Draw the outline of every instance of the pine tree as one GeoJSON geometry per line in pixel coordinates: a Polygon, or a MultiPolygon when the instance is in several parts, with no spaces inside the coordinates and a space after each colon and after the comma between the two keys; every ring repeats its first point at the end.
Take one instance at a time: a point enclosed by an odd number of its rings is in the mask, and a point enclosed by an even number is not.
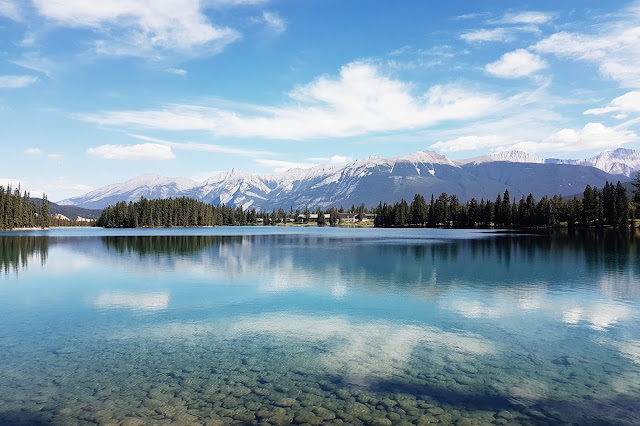
{"type": "Polygon", "coordinates": [[[633,192],[632,199],[632,201],[637,209],[640,209],[640,171],[638,171],[636,175],[636,176],[632,182],[632,185],[636,188],[633,192]]]}
{"type": "Polygon", "coordinates": [[[324,211],[323,213],[322,209],[318,208],[316,212],[317,214],[317,225],[319,226],[323,226],[326,224],[324,216],[324,211]]]}

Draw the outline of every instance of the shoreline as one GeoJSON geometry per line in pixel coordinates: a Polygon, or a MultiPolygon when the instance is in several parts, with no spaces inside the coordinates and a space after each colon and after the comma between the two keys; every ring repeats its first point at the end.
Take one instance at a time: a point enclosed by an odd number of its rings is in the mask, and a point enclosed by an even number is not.
{"type": "Polygon", "coordinates": [[[23,227],[21,228],[1,229],[0,230],[1,231],[34,231],[45,230],[49,230],[52,228],[48,227],[47,228],[37,227],[23,227]]]}

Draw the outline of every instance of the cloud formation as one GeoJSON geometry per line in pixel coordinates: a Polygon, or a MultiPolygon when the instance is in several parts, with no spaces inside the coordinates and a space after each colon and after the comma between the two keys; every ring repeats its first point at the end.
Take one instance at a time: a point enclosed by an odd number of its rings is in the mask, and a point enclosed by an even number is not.
{"type": "Polygon", "coordinates": [[[335,155],[330,157],[319,157],[307,158],[306,160],[311,162],[324,164],[337,165],[343,165],[353,160],[351,157],[338,155],[335,155]]]}
{"type": "Polygon", "coordinates": [[[44,152],[39,148],[29,148],[24,151],[24,154],[31,155],[40,155],[44,152]]]}
{"type": "Polygon", "coordinates": [[[274,153],[270,151],[255,150],[225,146],[215,144],[211,144],[192,142],[176,142],[135,134],[130,134],[131,137],[149,142],[165,145],[172,148],[186,150],[221,153],[251,157],[260,156],[267,156],[274,155],[274,153]]]}
{"type": "Polygon", "coordinates": [[[440,141],[430,146],[443,152],[451,152],[470,151],[488,148],[496,152],[511,150],[517,150],[532,153],[544,152],[549,153],[580,151],[595,149],[612,149],[628,143],[635,142],[640,140],[637,134],[629,130],[620,130],[615,128],[607,127],[600,123],[588,123],[581,129],[575,129],[565,128],[539,141],[517,140],[510,136],[498,135],[469,135],[460,137],[447,141],[440,141]]]}
{"type": "Polygon", "coordinates": [[[632,91],[612,100],[606,107],[589,109],[584,112],[584,114],[593,114],[595,115],[616,112],[621,114],[620,118],[626,117],[626,113],[640,112],[640,91],[632,91]]]}
{"type": "Polygon", "coordinates": [[[146,143],[135,145],[104,145],[94,148],[88,148],[87,154],[107,159],[124,160],[163,160],[176,158],[169,146],[152,143],[146,143]]]}
{"type": "Polygon", "coordinates": [[[166,72],[173,74],[182,76],[187,75],[188,71],[184,69],[180,68],[169,68],[165,70],[167,71],[166,72]]]}
{"type": "Polygon", "coordinates": [[[515,40],[518,33],[528,32],[533,33],[539,33],[540,31],[536,26],[530,25],[525,26],[511,27],[500,27],[489,29],[479,29],[467,31],[461,34],[460,38],[465,41],[470,43],[487,42],[511,42],[515,40]]]}
{"type": "Polygon", "coordinates": [[[342,166],[353,160],[348,156],[335,155],[330,157],[317,157],[307,158],[302,162],[295,162],[282,160],[268,159],[256,159],[255,162],[261,166],[273,168],[275,173],[281,173],[294,168],[303,169],[307,169],[321,165],[342,166]]]}
{"type": "Polygon", "coordinates": [[[526,24],[539,25],[544,24],[550,21],[553,17],[553,15],[549,13],[540,12],[536,11],[526,11],[528,12],[514,13],[507,13],[501,18],[492,22],[506,24],[526,24]]]}
{"type": "Polygon", "coordinates": [[[264,11],[262,17],[265,23],[274,33],[279,34],[283,33],[286,29],[286,22],[276,13],[272,12],[268,12],[264,11]]]}
{"type": "Polygon", "coordinates": [[[0,0],[0,16],[4,16],[15,21],[21,21],[21,14],[17,4],[10,0],[0,0]]]}
{"type": "Polygon", "coordinates": [[[520,150],[531,153],[544,152],[563,152],[580,151],[594,149],[608,149],[620,147],[622,145],[640,140],[634,132],[629,130],[618,130],[614,128],[607,127],[600,123],[588,123],[580,130],[566,128],[561,130],[540,142],[519,142],[510,146],[508,149],[520,150]]]}
{"type": "Polygon", "coordinates": [[[138,1],[122,0],[102,0],[98,3],[72,0],[34,0],[34,6],[41,15],[59,25],[74,28],[88,28],[105,37],[95,42],[94,50],[100,54],[153,57],[158,55],[158,50],[187,52],[204,51],[215,53],[221,51],[224,47],[240,38],[240,34],[231,28],[214,26],[204,14],[200,0],[175,0],[170,2],[147,0],[138,1]]]}
{"type": "Polygon", "coordinates": [[[486,148],[498,147],[518,142],[512,139],[514,138],[498,135],[485,135],[483,136],[473,135],[459,137],[445,142],[441,141],[431,145],[430,148],[436,149],[442,152],[448,152],[471,151],[486,148]]]}
{"type": "Polygon", "coordinates": [[[487,64],[485,68],[487,72],[495,76],[503,78],[516,78],[529,76],[547,67],[546,61],[524,49],[519,49],[514,51],[506,53],[498,60],[492,63],[487,64]]]}
{"type": "Polygon", "coordinates": [[[5,75],[0,77],[0,88],[20,88],[28,86],[36,82],[37,78],[32,76],[20,75],[5,75]]]}
{"type": "Polygon", "coordinates": [[[316,166],[317,164],[305,162],[295,162],[282,160],[264,159],[256,159],[255,162],[260,165],[266,167],[273,168],[275,173],[281,173],[291,169],[299,168],[300,169],[307,169],[316,166]]]}
{"type": "Polygon", "coordinates": [[[254,113],[241,113],[234,110],[192,105],[171,105],[161,110],[133,111],[110,111],[93,114],[76,114],[78,119],[103,125],[144,127],[165,130],[207,130],[220,137],[281,139],[293,140],[352,136],[378,132],[424,128],[452,120],[460,120],[476,118],[489,113],[499,104],[499,99],[494,95],[471,92],[456,86],[435,85],[422,95],[413,95],[413,85],[383,75],[375,65],[359,62],[354,62],[342,67],[338,78],[321,77],[307,84],[299,86],[289,93],[290,105],[277,107],[256,105],[249,107],[254,113]]]}
{"type": "Polygon", "coordinates": [[[629,19],[601,26],[599,32],[595,34],[562,31],[554,34],[530,47],[539,53],[553,54],[557,57],[593,63],[597,65],[601,74],[619,82],[626,87],[640,87],[640,6],[626,10],[629,19]]]}

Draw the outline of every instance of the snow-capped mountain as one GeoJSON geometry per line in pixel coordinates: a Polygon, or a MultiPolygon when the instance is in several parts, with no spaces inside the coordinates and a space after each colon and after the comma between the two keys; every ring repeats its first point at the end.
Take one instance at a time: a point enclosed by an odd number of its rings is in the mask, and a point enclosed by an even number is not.
{"type": "Polygon", "coordinates": [[[549,163],[581,165],[595,167],[608,173],[615,174],[622,174],[626,176],[630,176],[634,173],[640,170],[640,151],[622,148],[614,150],[605,151],[593,157],[587,159],[575,160],[549,159],[545,161],[549,163]]]}
{"type": "Polygon", "coordinates": [[[222,204],[267,210],[275,208],[313,208],[357,204],[376,205],[380,202],[395,202],[402,198],[409,200],[417,193],[437,196],[443,192],[457,195],[463,202],[473,197],[493,199],[507,188],[513,197],[527,196],[530,192],[537,198],[551,194],[572,195],[582,192],[587,184],[601,188],[607,181],[627,180],[632,171],[640,169],[640,151],[618,149],[586,160],[547,160],[519,151],[511,151],[456,161],[431,151],[420,151],[404,156],[385,159],[377,155],[357,160],[343,167],[318,166],[308,169],[292,169],[278,175],[258,175],[235,169],[215,175],[201,183],[184,178],[167,178],[152,174],[139,176],[123,183],[106,186],[79,197],[69,198],[58,203],[89,208],[102,208],[120,201],[136,201],[142,196],[148,198],[189,197],[215,204],[222,204]]]}
{"type": "Polygon", "coordinates": [[[60,201],[58,204],[63,205],[90,206],[84,208],[103,208],[110,204],[114,204],[119,201],[127,200],[138,200],[142,195],[148,199],[157,198],[167,198],[180,196],[194,187],[199,185],[198,182],[183,177],[173,178],[164,177],[157,174],[145,174],[133,178],[125,182],[113,184],[106,186],[90,192],[80,197],[73,198],[60,201]]]}

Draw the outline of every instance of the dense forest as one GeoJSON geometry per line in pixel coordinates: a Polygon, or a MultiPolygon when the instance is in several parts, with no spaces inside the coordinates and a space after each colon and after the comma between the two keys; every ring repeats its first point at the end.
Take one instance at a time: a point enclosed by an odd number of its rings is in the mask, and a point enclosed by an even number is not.
{"type": "MultiPolygon", "coordinates": [[[[621,183],[607,183],[602,190],[589,186],[585,188],[582,200],[576,197],[566,200],[557,194],[550,198],[546,196],[537,201],[531,194],[516,201],[506,189],[504,194],[498,194],[495,200],[472,199],[465,204],[460,203],[456,196],[443,193],[437,199],[432,195],[428,203],[422,195],[417,194],[409,204],[405,199],[392,205],[382,204],[370,210],[363,206],[352,206],[349,211],[358,214],[371,212],[375,214],[374,226],[383,227],[453,227],[464,228],[487,227],[515,228],[568,226],[599,227],[605,226],[620,227],[632,225],[636,215],[636,210],[640,205],[640,177],[633,182],[638,189],[631,200],[621,183]]],[[[334,225],[339,223],[339,214],[344,212],[344,208],[317,209],[313,212],[306,207],[304,211],[291,209],[287,212],[282,209],[265,212],[222,205],[217,206],[186,198],[148,200],[143,198],[136,202],[120,202],[104,209],[96,226],[133,228],[138,227],[186,227],[232,225],[272,225],[298,221],[300,216],[308,218],[313,214],[317,215],[317,225],[334,225]]]]}
{"type": "Polygon", "coordinates": [[[404,227],[409,226],[432,227],[452,227],[465,228],[486,227],[515,228],[567,226],[600,227],[604,226],[627,227],[634,222],[637,207],[635,203],[640,201],[640,180],[633,183],[639,190],[634,192],[633,200],[629,199],[626,190],[619,181],[616,185],[607,182],[602,190],[587,185],[581,200],[576,197],[566,200],[557,194],[550,198],[545,195],[537,202],[531,194],[518,200],[511,198],[508,190],[496,197],[495,201],[473,198],[465,204],[461,204],[455,195],[450,196],[444,193],[434,200],[433,194],[428,204],[422,195],[417,194],[409,204],[404,200],[392,205],[380,204],[375,210],[375,226],[384,227],[404,227]]]}
{"type": "MultiPolygon", "coordinates": [[[[105,208],[96,225],[109,228],[120,227],[128,228],[143,227],[185,227],[233,225],[273,225],[296,221],[301,214],[308,218],[311,214],[318,214],[318,225],[328,224],[333,225],[338,224],[338,212],[344,212],[343,208],[331,208],[325,211],[317,209],[312,212],[308,209],[295,211],[291,208],[288,212],[281,208],[270,212],[261,212],[254,209],[245,209],[241,206],[233,207],[222,204],[217,206],[187,198],[176,198],[147,200],[143,196],[138,202],[119,202],[112,206],[105,208]],[[326,221],[325,214],[329,214],[326,221]]],[[[367,209],[362,205],[358,207],[352,205],[352,211],[363,214],[367,209]]]]}
{"type": "Polygon", "coordinates": [[[20,228],[46,228],[50,226],[51,219],[49,211],[49,202],[45,195],[42,200],[38,205],[31,201],[30,197],[28,192],[22,193],[19,187],[14,190],[9,185],[5,188],[0,185],[0,229],[6,230],[20,228]]]}

